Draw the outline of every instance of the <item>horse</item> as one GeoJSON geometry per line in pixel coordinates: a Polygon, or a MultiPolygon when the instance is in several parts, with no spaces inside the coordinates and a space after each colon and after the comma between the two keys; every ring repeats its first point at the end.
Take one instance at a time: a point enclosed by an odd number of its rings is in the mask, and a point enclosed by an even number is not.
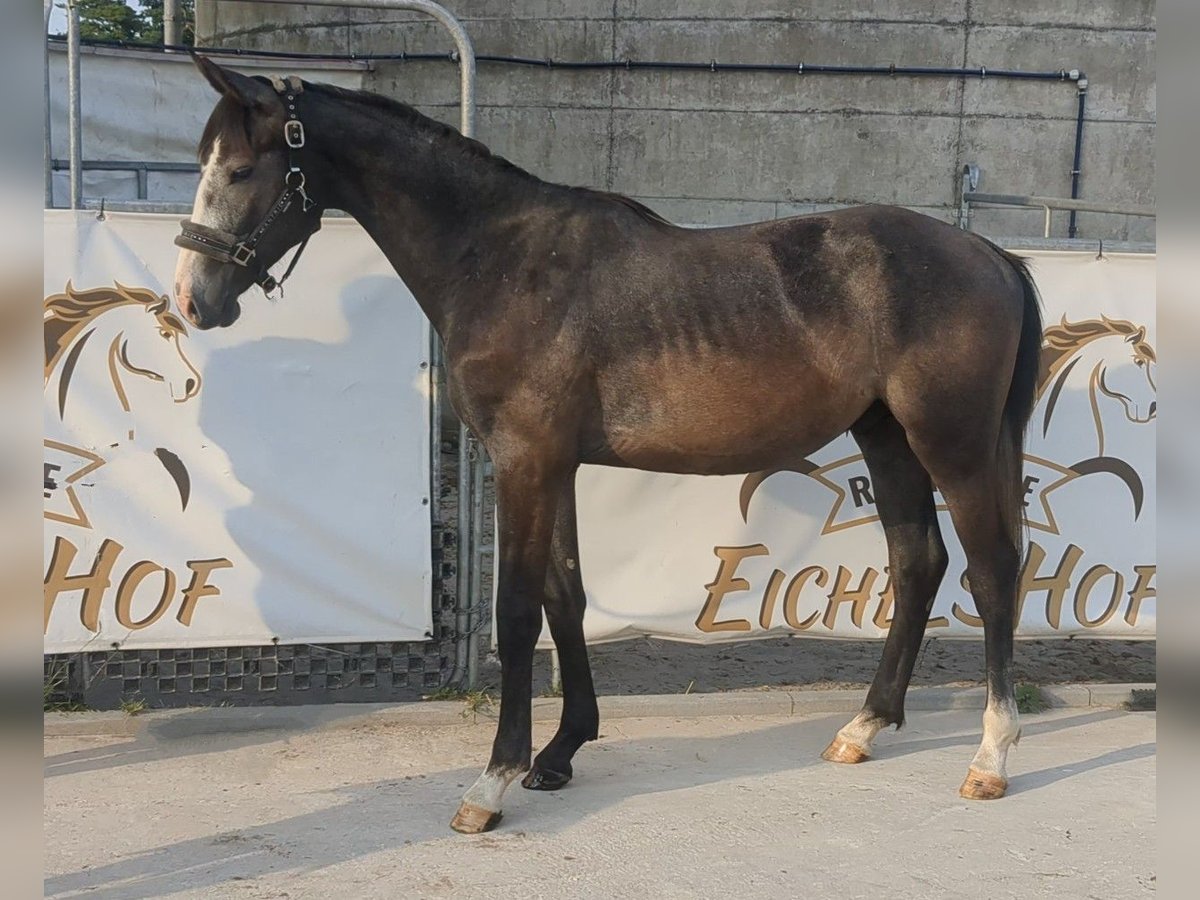
{"type": "Polygon", "coordinates": [[[982,739],[959,792],[965,799],[999,799],[1007,790],[1006,757],[1020,734],[1012,670],[1014,618],[1022,546],[1022,447],[1035,399],[1042,334],[1040,300],[1025,262],[972,233],[898,207],[866,206],[726,228],[681,228],[621,194],[546,182],[399,101],[297,79],[249,77],[195,55],[197,67],[219,95],[199,143],[201,174],[191,218],[182,223],[174,288],[180,312],[199,329],[230,326],[240,314],[240,298],[253,284],[274,288],[270,267],[318,231],[322,209],[337,208],[356,218],[408,286],[445,345],[449,401],[494,461],[499,565],[495,622],[501,670],[501,708],[489,763],[463,797],[450,826],[463,834],[488,831],[500,821],[504,791],[519,775],[528,790],[557,790],[572,780],[575,751],[597,736],[599,716],[583,632],[585,597],[578,552],[574,479],[581,463],[700,475],[740,474],[793,466],[846,430],[859,442],[874,481],[895,587],[895,614],[863,710],[836,734],[822,756],[836,763],[861,763],[881,729],[904,722],[904,699],[932,603],[948,563],[931,490],[936,481],[966,553],[970,589],[984,625],[987,693],[982,739]],[[544,613],[561,660],[563,707],[557,732],[531,763],[531,664],[544,613]]]}
{"type": "Polygon", "coordinates": [[[1101,408],[1107,398],[1110,407],[1116,407],[1127,422],[1134,424],[1147,424],[1156,418],[1156,354],[1146,337],[1146,328],[1126,320],[1113,319],[1103,316],[1098,320],[1067,322],[1065,315],[1060,323],[1046,327],[1038,395],[1042,408],[1042,433],[1048,435],[1061,391],[1073,380],[1086,382],[1092,418],[1095,427],[1096,457],[1103,457],[1105,450],[1105,428],[1101,408]],[[1118,360],[1133,364],[1121,366],[1116,364],[1118,360]]]}
{"type": "Polygon", "coordinates": [[[101,348],[113,390],[113,397],[125,414],[133,413],[124,380],[135,377],[163,383],[175,403],[184,403],[200,391],[201,376],[182,348],[179,340],[187,335],[186,325],[169,309],[170,299],[143,288],[132,288],[121,285],[79,291],[68,282],[64,292],[50,295],[44,299],[44,388],[56,377],[56,405],[60,418],[64,418],[72,380],[87,346],[101,348]],[[105,337],[92,341],[98,331],[105,337]]]}

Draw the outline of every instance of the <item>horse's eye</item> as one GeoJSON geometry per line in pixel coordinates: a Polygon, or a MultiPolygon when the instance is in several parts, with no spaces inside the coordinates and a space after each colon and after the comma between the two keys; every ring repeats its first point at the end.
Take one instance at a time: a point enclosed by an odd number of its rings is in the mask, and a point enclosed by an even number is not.
{"type": "Polygon", "coordinates": [[[1145,363],[1144,359],[1139,358],[1135,360],[1135,364],[1139,367],[1144,367],[1145,363]]]}
{"type": "Polygon", "coordinates": [[[253,167],[249,166],[244,166],[233,171],[230,177],[232,182],[239,182],[247,180],[253,174],[253,167]]]}
{"type": "Polygon", "coordinates": [[[160,329],[159,332],[162,337],[169,340],[172,336],[170,331],[166,329],[160,329]]]}

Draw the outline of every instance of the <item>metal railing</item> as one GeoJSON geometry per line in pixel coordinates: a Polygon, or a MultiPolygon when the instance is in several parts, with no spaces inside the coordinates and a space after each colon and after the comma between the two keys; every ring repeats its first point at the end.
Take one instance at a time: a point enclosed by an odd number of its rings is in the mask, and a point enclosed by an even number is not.
{"type": "MultiPolygon", "coordinates": [[[[194,163],[111,160],[81,160],[78,165],[82,172],[91,171],[133,172],[136,176],[137,188],[137,200],[144,201],[149,199],[148,181],[150,172],[185,174],[199,174],[199,165],[194,163]]],[[[55,171],[71,171],[72,165],[71,160],[51,159],[50,170],[55,171]]]]}
{"type": "Polygon", "coordinates": [[[1156,207],[1132,204],[1116,204],[1098,203],[1066,198],[1059,198],[1030,195],[993,194],[975,191],[964,191],[961,196],[964,213],[960,221],[961,226],[969,230],[970,210],[972,206],[1042,209],[1044,213],[1043,238],[1051,237],[1052,211],[1089,212],[1105,214],[1156,218],[1156,207]]]}
{"type": "Polygon", "coordinates": [[[1071,240],[1078,238],[1076,217],[1078,212],[1092,212],[1102,214],[1156,218],[1156,207],[1134,204],[1117,204],[1086,201],[1077,198],[1077,184],[1072,184],[1072,198],[1049,197],[1040,195],[998,194],[977,191],[981,175],[979,166],[969,162],[961,167],[957,189],[958,204],[956,217],[958,226],[965,230],[972,230],[973,207],[1002,207],[1022,209],[1042,209],[1044,214],[1042,239],[1051,239],[1052,210],[1070,211],[1068,235],[1071,240]]]}

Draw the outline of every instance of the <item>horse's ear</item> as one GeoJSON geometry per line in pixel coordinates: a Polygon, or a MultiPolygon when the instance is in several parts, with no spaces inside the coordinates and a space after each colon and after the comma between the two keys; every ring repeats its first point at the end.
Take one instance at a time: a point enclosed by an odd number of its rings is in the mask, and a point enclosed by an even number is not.
{"type": "Polygon", "coordinates": [[[270,109],[272,103],[278,102],[274,91],[267,85],[260,81],[219,65],[206,57],[191,52],[192,59],[211,86],[219,93],[234,100],[247,109],[259,108],[270,109]]]}

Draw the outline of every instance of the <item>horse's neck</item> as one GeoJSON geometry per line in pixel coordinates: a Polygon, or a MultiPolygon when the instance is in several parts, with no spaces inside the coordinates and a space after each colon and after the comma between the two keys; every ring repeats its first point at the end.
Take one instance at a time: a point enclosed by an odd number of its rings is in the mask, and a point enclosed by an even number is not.
{"type": "Polygon", "coordinates": [[[443,337],[459,306],[476,293],[491,272],[487,269],[505,256],[500,230],[509,228],[540,190],[548,187],[523,171],[480,152],[460,136],[441,133],[432,122],[324,96],[314,109],[314,121],[308,125],[309,135],[330,135],[319,139],[321,152],[328,160],[329,197],[319,197],[324,206],[345,210],[364,227],[412,292],[433,325],[443,337]],[[333,139],[354,134],[352,141],[333,139]]]}

